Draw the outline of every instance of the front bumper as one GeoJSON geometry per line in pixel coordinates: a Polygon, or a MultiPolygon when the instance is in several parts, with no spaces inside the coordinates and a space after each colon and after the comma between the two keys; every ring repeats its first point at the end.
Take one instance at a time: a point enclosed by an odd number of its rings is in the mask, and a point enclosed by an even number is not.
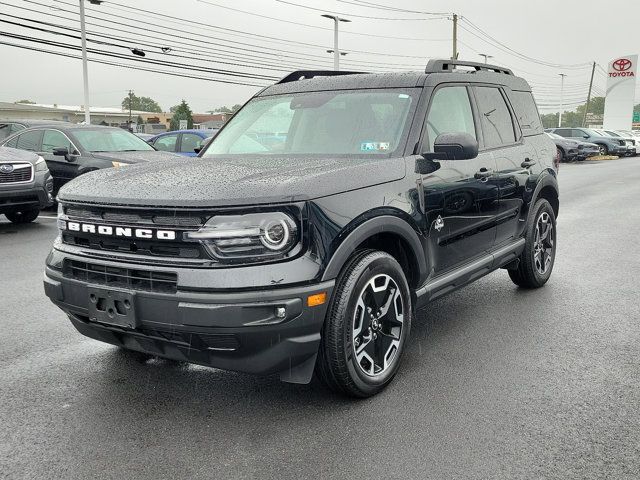
{"type": "Polygon", "coordinates": [[[80,281],[66,277],[62,271],[47,266],[44,278],[45,294],[68,315],[75,328],[81,333],[91,338],[126,348],[164,357],[229,370],[264,375],[279,373],[281,380],[296,383],[308,383],[312,376],[320,340],[320,334],[335,281],[286,288],[272,288],[249,291],[208,291],[201,288],[197,291],[178,288],[176,293],[163,293],[135,290],[125,290],[131,297],[136,320],[133,328],[120,327],[98,321],[91,317],[90,292],[122,289],[80,281]],[[306,304],[308,296],[326,291],[325,304],[310,307],[306,304]]]}
{"type": "Polygon", "coordinates": [[[51,206],[54,200],[52,195],[53,187],[52,179],[48,171],[43,172],[36,172],[34,181],[30,183],[20,184],[0,184],[0,213],[4,213],[28,210],[37,208],[42,209],[51,206]]]}

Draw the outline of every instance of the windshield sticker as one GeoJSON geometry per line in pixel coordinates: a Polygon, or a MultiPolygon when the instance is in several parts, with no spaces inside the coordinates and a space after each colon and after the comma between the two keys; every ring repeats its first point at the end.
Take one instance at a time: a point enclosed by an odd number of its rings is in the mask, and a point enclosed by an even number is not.
{"type": "Polygon", "coordinates": [[[382,151],[388,151],[390,147],[390,142],[361,142],[361,152],[382,151]]]}

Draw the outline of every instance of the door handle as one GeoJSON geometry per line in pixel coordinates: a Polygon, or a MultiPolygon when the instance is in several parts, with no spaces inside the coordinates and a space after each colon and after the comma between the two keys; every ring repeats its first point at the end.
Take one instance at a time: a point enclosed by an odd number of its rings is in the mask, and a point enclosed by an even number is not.
{"type": "Polygon", "coordinates": [[[485,180],[492,176],[493,174],[493,170],[489,169],[487,169],[483,167],[478,171],[474,174],[474,178],[478,179],[485,180]]]}
{"type": "Polygon", "coordinates": [[[524,160],[521,164],[521,168],[528,168],[536,164],[538,162],[528,159],[530,158],[525,158],[525,162],[524,160]]]}

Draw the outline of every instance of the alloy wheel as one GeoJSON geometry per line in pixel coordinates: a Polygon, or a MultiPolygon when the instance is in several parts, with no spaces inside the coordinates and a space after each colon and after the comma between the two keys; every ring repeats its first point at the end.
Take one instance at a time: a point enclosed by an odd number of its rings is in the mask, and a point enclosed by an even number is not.
{"type": "Polygon", "coordinates": [[[554,237],[553,224],[550,215],[546,212],[542,212],[538,218],[536,224],[534,244],[533,246],[534,252],[534,261],[536,270],[540,275],[544,275],[548,271],[553,259],[553,253],[554,237]]]}
{"type": "Polygon", "coordinates": [[[404,304],[401,291],[393,278],[385,274],[379,274],[370,279],[360,293],[353,318],[352,343],[357,365],[364,374],[374,377],[381,375],[390,368],[398,356],[404,316],[404,304]]]}

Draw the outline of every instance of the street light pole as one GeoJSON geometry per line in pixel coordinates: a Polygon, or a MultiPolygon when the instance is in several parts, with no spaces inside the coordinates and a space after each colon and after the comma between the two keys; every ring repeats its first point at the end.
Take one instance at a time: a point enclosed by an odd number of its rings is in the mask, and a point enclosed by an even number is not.
{"type": "Polygon", "coordinates": [[[564,78],[567,74],[560,73],[559,75],[561,78],[561,82],[560,103],[560,108],[558,124],[558,128],[562,127],[561,126],[562,118],[562,111],[564,107],[564,97],[563,99],[564,91],[564,78]]]}
{"type": "Polygon", "coordinates": [[[493,58],[493,56],[491,55],[486,54],[482,53],[479,53],[479,56],[484,57],[484,63],[487,64],[489,58],[493,58]]]}
{"type": "Polygon", "coordinates": [[[352,21],[347,19],[340,17],[336,15],[323,14],[322,17],[332,19],[334,22],[334,46],[333,50],[334,58],[334,70],[339,71],[340,50],[339,49],[339,28],[338,26],[339,22],[343,22],[348,23],[352,21]]]}
{"type": "Polygon", "coordinates": [[[88,74],[87,48],[86,45],[86,36],[85,17],[84,0],[79,0],[80,8],[81,37],[82,49],[83,78],[84,88],[84,101],[85,123],[90,126],[90,112],[89,97],[88,74]]]}

